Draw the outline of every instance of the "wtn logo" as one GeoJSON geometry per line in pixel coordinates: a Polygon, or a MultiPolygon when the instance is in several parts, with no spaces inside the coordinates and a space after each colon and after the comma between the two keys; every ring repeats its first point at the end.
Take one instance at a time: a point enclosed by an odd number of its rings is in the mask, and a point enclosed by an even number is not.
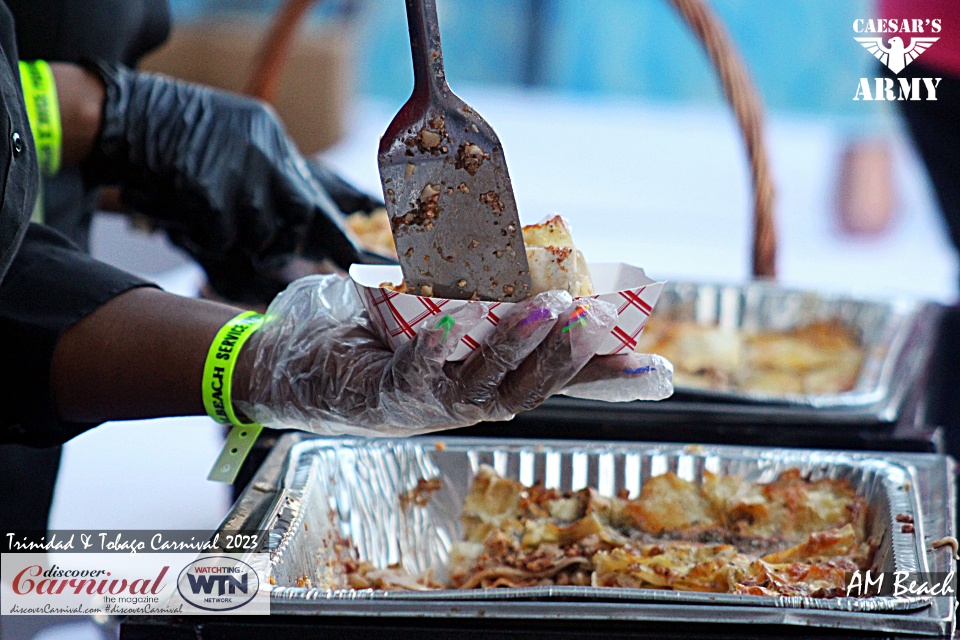
{"type": "Polygon", "coordinates": [[[222,596],[227,594],[232,595],[236,595],[238,591],[244,594],[249,594],[248,574],[244,573],[239,581],[236,577],[229,575],[200,575],[188,574],[187,576],[191,591],[195,594],[215,595],[222,596]],[[218,591],[214,592],[214,587],[218,587],[218,591]]]}
{"type": "Polygon", "coordinates": [[[245,562],[230,556],[211,556],[195,560],[189,564],[181,571],[177,584],[178,593],[186,602],[200,610],[222,612],[240,609],[254,600],[261,588],[261,581],[256,569],[245,562]]]}

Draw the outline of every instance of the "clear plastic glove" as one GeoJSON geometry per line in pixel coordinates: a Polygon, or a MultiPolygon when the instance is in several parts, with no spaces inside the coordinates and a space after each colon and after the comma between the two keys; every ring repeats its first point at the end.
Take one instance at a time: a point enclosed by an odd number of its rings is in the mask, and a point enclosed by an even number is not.
{"type": "Polygon", "coordinates": [[[217,291],[244,282],[252,273],[278,271],[295,254],[318,261],[327,258],[344,268],[357,261],[359,252],[343,227],[339,207],[320,179],[335,187],[340,200],[362,199],[328,171],[311,169],[269,106],[251,99],[162,76],[131,71],[121,65],[97,61],[91,64],[106,86],[102,128],[90,158],[84,164],[85,177],[90,183],[120,185],[123,204],[151,218],[206,268],[217,291]]]}
{"type": "MultiPolygon", "coordinates": [[[[596,301],[572,323],[570,319],[577,307],[567,292],[546,292],[517,305],[513,312],[503,317],[486,344],[461,363],[445,362],[467,331],[482,319],[484,312],[480,306],[465,305],[438,321],[434,318],[418,328],[416,337],[393,352],[376,336],[352,282],[337,276],[311,276],[292,283],[270,306],[263,325],[244,347],[245,357],[253,359],[246,394],[236,388],[235,405],[251,419],[265,426],[306,430],[329,435],[345,434],[403,436],[471,425],[481,421],[502,421],[539,405],[546,398],[567,386],[590,360],[616,320],[614,306],[596,301]]],[[[592,368],[582,384],[595,389],[602,379],[624,377],[608,357],[592,368]]]]}
{"type": "Polygon", "coordinates": [[[660,400],[670,397],[673,392],[673,366],[671,362],[659,355],[634,353],[622,355],[594,357],[559,394],[584,399],[611,402],[627,402],[637,400],[660,400]]]}

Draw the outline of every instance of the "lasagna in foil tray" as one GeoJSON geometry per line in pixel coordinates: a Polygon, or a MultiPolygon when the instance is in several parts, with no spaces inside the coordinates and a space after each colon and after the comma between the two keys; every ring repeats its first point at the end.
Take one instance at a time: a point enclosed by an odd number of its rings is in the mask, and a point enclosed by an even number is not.
{"type": "Polygon", "coordinates": [[[463,540],[452,545],[447,583],[439,582],[432,571],[414,577],[399,567],[378,568],[370,563],[346,562],[351,588],[401,589],[523,587],[568,585],[816,597],[834,597],[845,594],[845,575],[869,567],[877,542],[866,535],[866,503],[845,479],[806,480],[796,468],[782,472],[772,483],[751,483],[738,476],[707,473],[700,487],[670,472],[651,478],[632,500],[625,490],[618,496],[603,496],[591,487],[574,492],[545,488],[541,481],[530,486],[503,477],[487,465],[479,467],[462,507],[463,540]]]}
{"type": "Polygon", "coordinates": [[[663,322],[654,317],[648,322],[636,348],[638,352],[660,354],[674,363],[675,380],[678,385],[716,389],[743,389],[776,395],[793,393],[810,395],[837,394],[852,390],[856,385],[865,356],[865,351],[855,330],[836,319],[819,320],[784,330],[747,331],[716,326],[705,326],[692,322],[663,322]]]}
{"type": "Polygon", "coordinates": [[[284,597],[340,597],[364,593],[373,598],[441,597],[445,599],[549,597],[659,599],[653,594],[670,592],[696,603],[731,604],[744,599],[754,606],[891,610],[924,606],[922,601],[879,593],[850,598],[845,590],[850,575],[858,571],[919,570],[924,564],[916,488],[909,469],[869,455],[760,448],[535,441],[506,444],[454,438],[438,442],[418,440],[312,441],[296,446],[287,479],[287,492],[271,525],[274,583],[284,597]]]}
{"type": "Polygon", "coordinates": [[[668,282],[636,345],[636,352],[659,354],[673,363],[675,389],[707,398],[756,403],[781,403],[801,406],[845,408],[873,405],[891,400],[916,373],[924,356],[910,338],[912,332],[925,330],[918,319],[924,305],[906,298],[871,298],[782,288],[773,283],[761,282],[727,285],[686,282],[668,282]]]}

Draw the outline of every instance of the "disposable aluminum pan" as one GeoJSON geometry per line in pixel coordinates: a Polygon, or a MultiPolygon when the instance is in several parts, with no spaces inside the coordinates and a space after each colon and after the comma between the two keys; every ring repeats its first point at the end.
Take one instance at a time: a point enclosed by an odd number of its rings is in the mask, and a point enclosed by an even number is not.
{"type": "Polygon", "coordinates": [[[677,385],[676,390],[688,396],[712,400],[734,401],[758,404],[777,404],[799,407],[842,409],[886,405],[891,397],[902,395],[918,372],[925,341],[911,341],[910,336],[917,328],[918,316],[930,311],[930,306],[914,300],[894,297],[883,299],[840,295],[782,288],[774,284],[757,282],[737,285],[671,282],[663,290],[655,314],[658,321],[692,321],[705,326],[718,325],[723,328],[751,332],[766,330],[786,330],[819,320],[837,319],[856,333],[865,351],[865,358],[855,386],[849,391],[833,394],[772,394],[740,389],[727,390],[677,385]]]}
{"type": "Polygon", "coordinates": [[[547,487],[573,491],[590,485],[606,496],[627,488],[635,496],[648,479],[670,470],[695,483],[702,482],[705,471],[739,475],[752,482],[770,482],[787,469],[796,468],[809,477],[847,479],[869,505],[868,535],[881,540],[871,571],[928,572],[922,539],[921,508],[911,467],[868,455],[791,450],[614,443],[533,441],[499,444],[484,440],[450,438],[437,448],[434,440],[309,440],[292,448],[285,483],[286,490],[267,523],[276,597],[283,600],[407,601],[459,601],[482,602],[537,599],[541,600],[647,602],[735,607],[771,607],[852,612],[908,611],[928,606],[931,598],[884,595],[827,599],[716,594],[660,590],[564,586],[499,589],[407,591],[349,590],[336,549],[346,537],[356,546],[359,558],[382,568],[399,563],[414,575],[432,567],[442,579],[452,543],[461,539],[460,505],[480,464],[492,465],[501,475],[529,484],[542,478],[547,487]],[[401,499],[424,478],[441,478],[442,488],[431,495],[425,507],[401,506],[401,499]],[[915,533],[904,533],[896,515],[909,513],[917,524],[915,533]]]}
{"type": "MultiPolygon", "coordinates": [[[[588,621],[597,634],[623,623],[685,625],[789,625],[873,633],[950,636],[956,627],[956,599],[934,598],[927,607],[868,612],[757,605],[702,604],[698,602],[626,601],[614,598],[586,599],[535,598],[531,600],[407,600],[378,592],[353,592],[280,586],[273,588],[271,612],[279,616],[277,630],[286,633],[299,617],[353,618],[370,630],[393,628],[391,620],[406,618],[441,620],[452,628],[475,630],[473,619],[520,620],[560,620],[578,624],[588,621]]],[[[277,442],[221,525],[221,532],[273,528],[276,534],[267,538],[276,555],[276,566],[282,579],[301,577],[292,569],[283,574],[285,565],[320,568],[322,546],[296,540],[315,525],[327,526],[326,535],[340,530],[338,511],[329,510],[352,499],[362,504],[382,504],[385,498],[368,498],[339,481],[334,485],[341,488],[316,510],[321,493],[305,496],[306,482],[296,486],[317,458],[315,473],[322,467],[318,458],[334,456],[341,446],[345,452],[361,444],[354,440],[334,441],[291,431],[277,442]],[[326,510],[326,520],[318,514],[326,510]]],[[[946,574],[956,569],[949,547],[932,550],[931,541],[956,534],[955,462],[939,454],[886,453],[880,454],[839,453],[833,456],[856,463],[881,458],[917,478],[906,488],[914,509],[919,498],[920,508],[913,512],[917,538],[926,564],[934,574],[946,574]]],[[[777,455],[809,457],[833,455],[791,450],[710,446],[701,455],[754,460],[757,468],[778,464],[777,455]]],[[[570,477],[574,466],[574,454],[590,452],[594,444],[515,441],[508,447],[492,447],[515,460],[514,452],[550,452],[570,460],[570,477]]],[[[685,461],[691,453],[680,446],[609,443],[601,446],[613,457],[646,451],[676,451],[685,461]]],[[[472,446],[470,441],[446,438],[411,441],[422,459],[437,442],[444,442],[450,451],[472,446]]],[[[473,468],[468,464],[450,471],[447,486],[465,487],[473,468]]],[[[412,478],[417,469],[397,470],[395,486],[412,478]]],[[[587,476],[600,484],[599,466],[587,464],[587,476]]],[[[473,441],[473,450],[491,452],[491,445],[473,441]]],[[[435,502],[424,512],[433,515],[441,503],[435,502]]],[[[356,474],[382,473],[374,467],[356,474]]],[[[385,530],[387,523],[379,524],[372,531],[385,530]]],[[[635,463],[631,461],[630,474],[637,474],[635,463]]],[[[623,464],[624,486],[628,476],[623,464]]]]}

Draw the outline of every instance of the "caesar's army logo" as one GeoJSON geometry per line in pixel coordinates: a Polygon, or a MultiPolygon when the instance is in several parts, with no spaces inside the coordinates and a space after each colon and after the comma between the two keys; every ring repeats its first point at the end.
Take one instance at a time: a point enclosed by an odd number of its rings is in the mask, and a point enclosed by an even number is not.
{"type": "MultiPolygon", "coordinates": [[[[853,31],[859,34],[876,34],[853,37],[869,52],[894,73],[898,74],[939,40],[938,36],[930,35],[941,33],[941,19],[856,19],[853,24],[853,31]]],[[[858,101],[937,100],[936,92],[941,78],[861,78],[853,100],[858,101]]]]}

